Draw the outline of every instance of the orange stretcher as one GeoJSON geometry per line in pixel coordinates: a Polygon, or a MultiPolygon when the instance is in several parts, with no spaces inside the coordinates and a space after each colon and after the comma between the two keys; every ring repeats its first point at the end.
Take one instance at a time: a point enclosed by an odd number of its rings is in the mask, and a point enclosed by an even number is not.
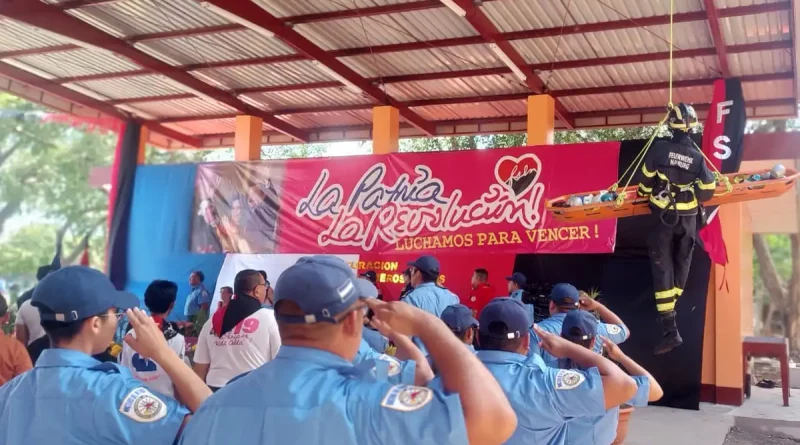
{"type": "MultiPolygon", "coordinates": [[[[648,197],[638,197],[637,192],[637,186],[630,186],[626,188],[617,190],[618,195],[624,195],[625,199],[621,206],[615,201],[592,203],[580,206],[570,207],[564,206],[571,196],[582,196],[590,194],[586,193],[576,195],[564,195],[547,201],[546,208],[557,220],[567,222],[579,222],[627,217],[648,214],[652,213],[648,204],[648,197]]],[[[796,180],[800,175],[797,171],[787,168],[784,177],[779,179],[771,179],[749,182],[741,180],[754,174],[762,175],[770,171],[766,169],[755,171],[734,173],[723,175],[729,178],[732,189],[729,193],[724,183],[718,183],[714,197],[702,205],[711,206],[776,197],[782,195],[793,187],[796,180]]],[[[590,193],[595,196],[609,190],[601,190],[590,193]]]]}

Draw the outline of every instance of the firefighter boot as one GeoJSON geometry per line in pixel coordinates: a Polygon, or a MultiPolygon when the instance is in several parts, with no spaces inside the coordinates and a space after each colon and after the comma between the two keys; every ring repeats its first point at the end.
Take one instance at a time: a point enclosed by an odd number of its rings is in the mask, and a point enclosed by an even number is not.
{"type": "Polygon", "coordinates": [[[683,342],[678,330],[676,323],[676,314],[673,310],[669,312],[661,313],[659,315],[659,321],[661,325],[663,334],[662,339],[656,347],[654,353],[658,355],[664,354],[682,345],[683,342]]]}

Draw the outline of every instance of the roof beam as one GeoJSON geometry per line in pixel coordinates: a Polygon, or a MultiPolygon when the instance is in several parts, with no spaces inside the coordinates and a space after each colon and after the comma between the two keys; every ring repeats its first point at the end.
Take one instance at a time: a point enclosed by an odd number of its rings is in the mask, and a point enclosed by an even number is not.
{"type": "MultiPolygon", "coordinates": [[[[579,68],[665,60],[669,60],[669,52],[660,52],[632,55],[570,60],[529,65],[532,70],[553,71],[574,68],[579,68]]],[[[392,76],[368,79],[373,83],[380,82],[387,84],[421,81],[508,74],[512,71],[504,66],[498,67],[392,76]]],[[[245,94],[264,93],[334,87],[342,86],[340,82],[313,82],[309,83],[275,86],[246,88],[234,90],[234,94],[245,94]]],[[[733,54],[793,48],[791,39],[782,41],[764,42],[727,46],[727,53],[733,54]]],[[[57,83],[73,83],[154,74],[148,70],[134,70],[121,72],[53,79],[57,83]]],[[[695,49],[675,51],[673,55],[675,59],[709,56],[716,55],[716,49],[712,47],[695,49]]]]}
{"type": "MultiPolygon", "coordinates": [[[[529,68],[525,60],[511,43],[502,37],[501,32],[494,24],[472,0],[448,0],[464,10],[465,18],[489,45],[499,59],[505,63],[519,80],[525,84],[536,94],[548,94],[547,88],[535,72],[529,68]]],[[[569,128],[573,127],[574,123],[568,110],[556,98],[555,103],[555,116],[569,128]]]]}
{"type": "Polygon", "coordinates": [[[338,77],[360,90],[365,94],[378,102],[396,107],[403,118],[427,134],[433,135],[435,131],[434,126],[403,104],[394,99],[362,77],[357,73],[316,45],[254,3],[249,0],[209,0],[208,3],[229,13],[244,19],[272,33],[297,51],[313,59],[333,77],[338,77]]]}
{"type": "MultiPolygon", "coordinates": [[[[87,96],[10,65],[0,61],[0,74],[7,77],[62,98],[66,100],[98,111],[109,116],[125,121],[131,117],[111,105],[87,96]]],[[[142,123],[155,132],[187,145],[198,148],[202,146],[201,139],[181,133],[153,121],[143,120],[142,123]]]]}
{"type": "Polygon", "coordinates": [[[281,132],[301,141],[307,141],[307,133],[268,113],[264,112],[242,102],[228,92],[218,89],[201,81],[178,68],[172,66],[134,48],[125,42],[101,31],[53,6],[36,1],[25,1],[23,2],[8,2],[0,5],[0,15],[52,32],[125,57],[144,68],[163,75],[200,97],[207,97],[224,104],[244,114],[261,117],[266,124],[281,132]]]}
{"type": "MultiPolygon", "coordinates": [[[[640,114],[662,114],[666,113],[666,107],[660,107],[636,108],[620,110],[602,110],[586,112],[581,112],[575,113],[576,119],[602,117],[609,117],[626,116],[640,114]]],[[[792,97],[787,99],[778,99],[751,101],[745,102],[745,108],[773,107],[780,106],[796,106],[796,103],[792,97]]],[[[697,111],[707,111],[710,107],[709,103],[695,104],[692,107],[697,111]]]]}
{"type": "Polygon", "coordinates": [[[724,37],[723,36],[720,25],[719,12],[713,0],[703,0],[707,16],[708,23],[713,41],[716,49],[716,52],[722,76],[725,78],[731,77],[724,37]]]}
{"type": "MultiPolygon", "coordinates": [[[[649,83],[572,89],[557,90],[551,91],[554,97],[568,97],[628,93],[633,92],[666,90],[669,86],[669,81],[649,83]]],[[[403,102],[409,107],[420,107],[493,102],[523,100],[528,97],[530,93],[514,93],[510,94],[427,99],[409,101],[403,102]]],[[[368,104],[355,104],[351,105],[341,105],[307,108],[297,108],[274,110],[276,115],[291,115],[313,113],[342,112],[363,110],[373,108],[368,104]]],[[[786,80],[793,80],[793,72],[775,73],[744,76],[740,78],[743,83],[750,83],[786,80]]],[[[715,78],[700,78],[672,82],[674,88],[682,88],[712,86],[715,78]]],[[[173,117],[159,121],[165,123],[184,122],[202,120],[227,119],[236,116],[229,114],[210,116],[173,117]]],[[[624,109],[619,113],[625,113],[624,109]]]]}

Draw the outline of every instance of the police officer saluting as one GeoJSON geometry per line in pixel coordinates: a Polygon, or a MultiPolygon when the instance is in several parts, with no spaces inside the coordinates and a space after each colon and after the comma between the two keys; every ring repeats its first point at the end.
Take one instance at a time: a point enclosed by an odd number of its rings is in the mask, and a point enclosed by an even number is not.
{"type": "MultiPolygon", "coordinates": [[[[537,354],[526,358],[530,345],[529,331],[533,321],[521,302],[510,298],[496,298],[485,307],[479,318],[479,350],[477,356],[500,383],[517,415],[519,426],[512,437],[507,441],[506,445],[519,445],[538,444],[561,445],[565,443],[568,421],[575,418],[601,416],[608,409],[619,405],[630,399],[636,391],[636,383],[617,366],[600,355],[552,334],[534,328],[541,339],[541,348],[556,357],[570,359],[586,371],[561,370],[547,366],[537,354]]],[[[430,386],[435,387],[439,383],[437,378],[430,386]]]]}
{"type": "Polygon", "coordinates": [[[357,278],[345,261],[329,256],[303,257],[281,275],[275,286],[275,309],[283,346],[274,360],[228,384],[207,401],[193,418],[181,440],[184,445],[203,444],[360,445],[377,444],[502,444],[516,428],[516,417],[497,383],[475,357],[451,334],[443,323],[432,315],[400,302],[382,302],[373,297],[378,293],[372,284],[357,278]],[[411,385],[395,385],[375,378],[371,372],[361,373],[352,363],[360,344],[364,312],[368,307],[374,310],[376,319],[398,334],[419,336],[427,344],[432,356],[442,365],[440,369],[446,393],[411,385]]]}
{"type": "Polygon", "coordinates": [[[681,296],[688,278],[697,232],[697,217],[701,203],[712,198],[716,187],[715,177],[708,168],[703,154],[696,149],[690,135],[698,124],[698,119],[693,107],[681,103],[671,109],[668,118],[668,125],[672,133],[672,140],[655,142],[641,169],[642,180],[638,186],[638,195],[649,197],[649,205],[652,211],[648,241],[648,249],[654,282],[655,300],[663,335],[661,341],[655,348],[655,354],[663,354],[683,344],[676,323],[675,305],[677,298],[681,296]]]}
{"type": "Polygon", "coordinates": [[[207,387],[168,346],[161,331],[151,318],[135,307],[140,303],[135,295],[117,290],[101,272],[81,266],[73,266],[56,271],[39,282],[32,296],[32,303],[40,312],[42,325],[53,346],[42,353],[33,370],[18,377],[0,388],[0,444],[11,445],[55,443],[61,445],[84,444],[173,444],[190,412],[196,410],[211,393],[207,387]],[[143,357],[155,360],[170,377],[188,409],[175,400],[150,391],[127,370],[112,363],[101,363],[91,357],[106,350],[113,337],[122,310],[126,311],[137,337],[125,337],[128,344],[143,357]]]}

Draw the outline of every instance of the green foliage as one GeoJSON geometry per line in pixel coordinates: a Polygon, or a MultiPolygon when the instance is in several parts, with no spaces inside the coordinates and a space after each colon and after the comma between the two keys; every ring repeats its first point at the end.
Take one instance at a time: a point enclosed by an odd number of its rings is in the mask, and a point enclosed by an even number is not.
{"type": "Polygon", "coordinates": [[[321,157],[327,155],[328,144],[303,144],[299,145],[284,145],[278,146],[262,147],[261,154],[261,159],[270,160],[279,159],[302,158],[321,157]]]}

